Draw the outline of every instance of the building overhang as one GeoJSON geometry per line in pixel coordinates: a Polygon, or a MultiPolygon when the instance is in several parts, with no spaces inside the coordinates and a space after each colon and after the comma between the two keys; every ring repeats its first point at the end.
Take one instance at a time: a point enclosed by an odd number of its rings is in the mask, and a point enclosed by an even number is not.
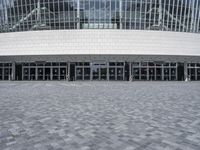
{"type": "Polygon", "coordinates": [[[186,62],[199,63],[200,61],[200,56],[190,56],[170,55],[22,55],[20,56],[0,56],[0,62],[25,62],[95,62],[99,61],[106,62],[142,62],[154,62],[158,63],[171,62],[186,62]]]}
{"type": "Polygon", "coordinates": [[[0,56],[18,56],[49,55],[150,55],[187,56],[200,56],[200,34],[192,33],[169,32],[163,31],[152,31],[130,30],[55,30],[53,31],[32,31],[26,32],[4,33],[0,33],[0,56]]]}

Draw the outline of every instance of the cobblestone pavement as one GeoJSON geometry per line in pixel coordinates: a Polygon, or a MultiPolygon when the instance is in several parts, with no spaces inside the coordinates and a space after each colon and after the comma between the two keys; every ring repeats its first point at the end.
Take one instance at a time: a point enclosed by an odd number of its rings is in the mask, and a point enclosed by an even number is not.
{"type": "Polygon", "coordinates": [[[132,83],[126,82],[36,82],[0,82],[0,150],[95,150],[200,150],[200,82],[134,82],[132,83]]]}

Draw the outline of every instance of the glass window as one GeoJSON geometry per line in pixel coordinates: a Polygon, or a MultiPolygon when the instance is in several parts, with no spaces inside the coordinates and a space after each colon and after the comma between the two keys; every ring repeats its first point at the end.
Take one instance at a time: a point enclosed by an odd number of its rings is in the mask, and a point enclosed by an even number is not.
{"type": "Polygon", "coordinates": [[[31,30],[48,30],[71,29],[97,29],[128,29],[151,30],[171,31],[182,32],[188,32],[197,33],[200,31],[199,18],[199,7],[200,3],[199,0],[79,0],[79,4],[77,0],[39,0],[41,1],[33,0],[0,0],[0,32],[30,31],[31,30]]]}

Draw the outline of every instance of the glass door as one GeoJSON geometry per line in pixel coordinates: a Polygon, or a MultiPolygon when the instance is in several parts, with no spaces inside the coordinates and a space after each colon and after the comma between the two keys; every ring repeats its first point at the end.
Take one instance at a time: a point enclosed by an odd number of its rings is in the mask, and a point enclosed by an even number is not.
{"type": "Polygon", "coordinates": [[[30,80],[36,80],[36,74],[35,76],[36,72],[36,68],[30,68],[30,80]]]}
{"type": "Polygon", "coordinates": [[[197,68],[197,80],[200,80],[200,68],[197,68]]]}
{"type": "Polygon", "coordinates": [[[133,68],[133,80],[139,80],[140,78],[139,68],[133,68]]]}
{"type": "Polygon", "coordinates": [[[155,68],[149,68],[149,79],[150,81],[155,80],[155,68]]]}
{"type": "Polygon", "coordinates": [[[76,67],[76,80],[83,80],[83,68],[81,67],[76,67]]]}
{"type": "Polygon", "coordinates": [[[102,79],[102,81],[107,80],[107,71],[108,65],[107,67],[106,63],[96,63],[91,66],[92,70],[92,80],[97,80],[101,81],[102,79]]]}
{"type": "Polygon", "coordinates": [[[84,68],[84,80],[90,80],[90,68],[84,68]]]}
{"type": "Polygon", "coordinates": [[[124,68],[120,67],[121,68],[117,68],[117,80],[121,81],[124,80],[123,76],[124,72],[124,68]]]}
{"type": "Polygon", "coordinates": [[[51,69],[49,68],[45,68],[45,80],[50,80],[51,69]]]}
{"type": "Polygon", "coordinates": [[[59,68],[53,68],[53,72],[52,70],[53,74],[53,80],[59,80],[59,68]]]}
{"type": "Polygon", "coordinates": [[[107,68],[106,67],[102,67],[101,69],[100,67],[100,80],[107,80],[107,68]]]}
{"type": "Polygon", "coordinates": [[[4,79],[3,78],[3,72],[1,67],[0,69],[0,80],[4,79]]]}
{"type": "Polygon", "coordinates": [[[169,81],[169,74],[170,76],[169,72],[169,68],[164,68],[164,79],[165,81],[169,81]]]}
{"type": "Polygon", "coordinates": [[[66,78],[67,68],[60,68],[60,80],[66,80],[66,78]]]}
{"type": "Polygon", "coordinates": [[[92,79],[95,80],[99,80],[100,78],[100,68],[96,66],[92,67],[92,77],[93,75],[92,79]]]}
{"type": "Polygon", "coordinates": [[[38,80],[45,80],[43,79],[44,75],[44,71],[43,68],[38,68],[38,80]]]}
{"type": "Polygon", "coordinates": [[[29,80],[29,68],[23,68],[23,80],[29,80]]]}
{"type": "Polygon", "coordinates": [[[160,81],[161,79],[162,81],[162,68],[156,68],[156,80],[160,81]]]}
{"type": "Polygon", "coordinates": [[[116,71],[114,67],[110,68],[109,69],[109,80],[114,81],[112,80],[116,80],[116,71]]]}

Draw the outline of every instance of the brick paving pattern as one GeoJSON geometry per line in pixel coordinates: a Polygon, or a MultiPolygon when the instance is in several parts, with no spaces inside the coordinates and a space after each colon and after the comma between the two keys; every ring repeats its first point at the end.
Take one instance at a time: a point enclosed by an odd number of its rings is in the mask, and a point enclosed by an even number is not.
{"type": "Polygon", "coordinates": [[[0,82],[0,150],[200,150],[200,82],[132,82],[134,83],[126,82],[61,82],[0,82]]]}

